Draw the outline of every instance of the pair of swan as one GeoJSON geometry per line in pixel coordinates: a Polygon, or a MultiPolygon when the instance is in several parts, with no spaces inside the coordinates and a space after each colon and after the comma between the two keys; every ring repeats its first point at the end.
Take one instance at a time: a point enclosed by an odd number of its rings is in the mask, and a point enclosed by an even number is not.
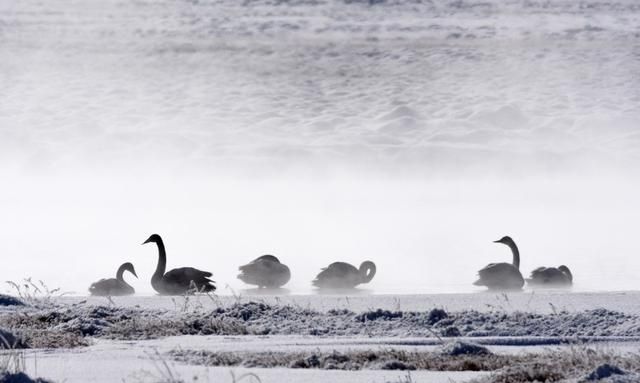
{"type": "MultiPolygon", "coordinates": [[[[370,261],[365,261],[357,268],[350,264],[343,262],[334,262],[322,270],[312,282],[313,285],[321,289],[330,288],[338,289],[341,288],[353,288],[359,284],[371,282],[376,272],[376,267],[374,263],[370,261]]],[[[278,288],[287,283],[290,279],[290,271],[288,267],[280,262],[277,257],[270,255],[264,255],[247,264],[239,267],[241,272],[238,276],[239,279],[248,284],[256,285],[260,288],[278,288]]]]}
{"type": "MultiPolygon", "coordinates": [[[[190,267],[178,268],[166,272],[166,250],[162,239],[158,234],[153,234],[142,244],[151,243],[156,243],[159,253],[157,267],[151,279],[151,285],[157,292],[163,295],[179,295],[195,292],[211,292],[216,290],[215,282],[210,279],[211,273],[190,267]]],[[[246,283],[268,288],[278,288],[289,282],[291,275],[289,268],[272,255],[263,255],[246,265],[240,266],[238,278],[246,283]]],[[[364,261],[358,269],[348,263],[336,262],[323,269],[312,283],[319,288],[352,288],[359,284],[371,281],[377,270],[374,262],[364,261]]],[[[137,278],[133,265],[129,263],[125,263],[119,268],[115,279],[103,279],[92,284],[89,289],[91,295],[108,296],[115,296],[130,295],[135,293],[134,288],[126,283],[123,278],[124,271],[129,271],[137,278]]]]}
{"type": "MultiPolygon", "coordinates": [[[[519,269],[520,261],[520,256],[518,248],[513,239],[507,235],[499,240],[493,242],[505,244],[511,249],[513,257],[512,263],[491,263],[478,272],[479,278],[473,285],[485,286],[493,290],[516,290],[521,289],[524,285],[525,281],[519,269]]],[[[564,265],[557,267],[540,267],[532,271],[530,277],[525,280],[530,285],[540,287],[567,287],[572,285],[573,277],[568,267],[564,265]]]]}
{"type": "MultiPolygon", "coordinates": [[[[206,271],[202,271],[191,267],[178,268],[165,272],[166,268],[166,251],[161,237],[157,234],[153,234],[142,244],[153,243],[157,245],[159,254],[157,267],[151,279],[151,285],[157,292],[163,295],[179,295],[196,292],[211,292],[216,290],[215,282],[210,279],[212,273],[206,271]]],[[[91,285],[89,290],[92,295],[107,296],[115,296],[130,295],[135,293],[134,289],[124,281],[123,276],[124,271],[129,271],[137,278],[135,271],[131,263],[125,263],[119,268],[115,279],[103,279],[91,285]]]]}

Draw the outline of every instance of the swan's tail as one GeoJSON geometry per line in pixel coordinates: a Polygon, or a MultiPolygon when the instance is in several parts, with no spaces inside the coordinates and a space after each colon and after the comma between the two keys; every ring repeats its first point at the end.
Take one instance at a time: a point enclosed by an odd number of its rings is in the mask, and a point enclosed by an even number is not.
{"type": "Polygon", "coordinates": [[[474,282],[473,281],[473,285],[480,286],[485,286],[486,284],[481,280],[483,279],[479,279],[474,282]]]}

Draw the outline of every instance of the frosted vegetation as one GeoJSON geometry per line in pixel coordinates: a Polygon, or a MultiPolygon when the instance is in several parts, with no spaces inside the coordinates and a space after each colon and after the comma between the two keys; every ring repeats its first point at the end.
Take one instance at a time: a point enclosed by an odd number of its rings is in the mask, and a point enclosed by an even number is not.
{"type": "Polygon", "coordinates": [[[602,377],[610,379],[634,379],[640,372],[640,355],[592,348],[585,344],[596,341],[640,338],[640,316],[601,309],[579,312],[564,311],[547,314],[502,311],[495,309],[484,312],[472,310],[451,312],[441,309],[422,311],[390,311],[381,309],[359,312],[342,309],[318,310],[290,305],[274,305],[253,301],[221,305],[213,310],[189,303],[170,309],[87,305],[83,302],[72,304],[58,302],[54,299],[36,305],[18,306],[0,312],[0,327],[7,341],[3,348],[70,348],[87,346],[97,339],[132,340],[138,341],[180,335],[301,335],[323,337],[418,337],[430,339],[431,344],[440,346],[433,351],[417,351],[397,350],[391,347],[361,351],[301,351],[215,352],[184,347],[170,351],[164,357],[187,364],[211,366],[274,367],[329,370],[386,370],[487,371],[493,374],[481,378],[481,382],[527,382],[602,377]],[[481,343],[497,345],[574,344],[570,348],[533,353],[495,354],[481,343]]]}
{"type": "Polygon", "coordinates": [[[496,355],[476,345],[458,342],[453,345],[464,353],[436,352],[427,353],[386,350],[342,353],[333,351],[329,353],[313,352],[282,353],[270,352],[248,353],[220,353],[192,350],[177,350],[170,352],[170,356],[175,360],[187,363],[211,366],[237,366],[270,368],[275,367],[356,370],[362,369],[409,370],[423,369],[441,371],[494,371],[486,378],[480,378],[478,382],[496,383],[533,382],[553,382],[577,378],[583,381],[596,381],[611,378],[621,382],[630,382],[640,378],[640,354],[620,355],[598,351],[585,347],[575,347],[568,351],[510,355],[496,355]]]}
{"type": "Polygon", "coordinates": [[[541,314],[521,312],[508,313],[499,311],[483,312],[472,310],[451,313],[438,309],[422,312],[411,312],[379,310],[357,313],[345,309],[323,311],[291,306],[270,305],[257,302],[235,304],[211,310],[160,310],[110,306],[88,306],[81,304],[36,309],[26,308],[0,316],[0,325],[21,334],[20,341],[24,347],[48,348],[53,347],[72,347],[86,345],[91,337],[124,340],[140,340],[179,335],[296,335],[329,336],[406,337],[437,337],[444,338],[467,337],[503,337],[502,344],[554,344],[593,340],[605,337],[640,337],[640,316],[600,309],[581,312],[561,312],[554,314],[541,314]]]}

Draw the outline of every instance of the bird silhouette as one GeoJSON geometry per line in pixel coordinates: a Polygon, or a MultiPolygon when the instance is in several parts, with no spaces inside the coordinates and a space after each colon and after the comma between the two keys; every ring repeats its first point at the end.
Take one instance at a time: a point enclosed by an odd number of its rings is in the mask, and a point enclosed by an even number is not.
{"type": "Polygon", "coordinates": [[[482,269],[478,271],[479,278],[473,285],[485,286],[492,290],[518,290],[522,288],[524,284],[524,279],[519,271],[520,257],[518,248],[512,238],[506,236],[498,240],[493,242],[507,245],[511,249],[513,257],[512,263],[492,263],[486,266],[482,269]]]}
{"type": "Polygon", "coordinates": [[[124,272],[128,271],[137,277],[134,267],[131,263],[127,262],[122,264],[118,269],[116,274],[116,278],[102,279],[92,284],[89,288],[90,294],[96,296],[118,296],[131,295],[135,293],[135,289],[124,281],[123,276],[124,272]]]}
{"type": "Polygon", "coordinates": [[[556,268],[554,267],[539,267],[532,271],[530,277],[526,279],[528,285],[535,287],[568,287],[572,285],[573,279],[573,275],[567,266],[562,265],[556,268]]]}
{"type": "Polygon", "coordinates": [[[360,284],[367,283],[372,280],[376,273],[376,267],[374,263],[370,261],[363,261],[359,268],[348,263],[342,262],[334,262],[322,270],[312,282],[314,286],[321,288],[339,289],[352,288],[360,284]]]}
{"type": "Polygon", "coordinates": [[[162,238],[157,234],[152,234],[144,243],[156,243],[159,252],[157,268],[151,279],[151,285],[159,294],[166,295],[180,295],[198,292],[211,292],[216,290],[215,282],[210,279],[212,273],[200,270],[190,267],[186,267],[173,269],[165,273],[166,267],[166,250],[162,238]]]}
{"type": "Polygon", "coordinates": [[[256,285],[260,288],[278,288],[284,285],[289,281],[291,276],[289,268],[280,262],[278,258],[272,255],[264,255],[259,257],[247,264],[239,267],[240,273],[237,278],[248,284],[256,285]]]}

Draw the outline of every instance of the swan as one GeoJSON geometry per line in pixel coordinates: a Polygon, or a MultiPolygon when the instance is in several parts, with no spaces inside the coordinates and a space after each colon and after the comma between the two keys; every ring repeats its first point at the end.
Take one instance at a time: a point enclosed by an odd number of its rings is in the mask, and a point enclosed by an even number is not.
{"type": "Polygon", "coordinates": [[[135,289],[124,281],[123,276],[124,272],[128,271],[138,278],[133,265],[128,262],[123,264],[117,269],[116,278],[102,279],[92,284],[89,288],[90,294],[96,296],[118,296],[131,295],[135,293],[135,289]]]}
{"type": "Polygon", "coordinates": [[[529,285],[536,286],[559,287],[567,287],[572,285],[573,275],[567,266],[562,265],[556,268],[554,267],[541,267],[537,268],[531,272],[530,278],[525,279],[529,285]]]}
{"type": "Polygon", "coordinates": [[[278,258],[272,255],[264,255],[259,257],[247,264],[239,267],[240,273],[237,278],[248,284],[256,285],[260,288],[264,287],[269,288],[278,288],[286,284],[290,279],[291,274],[289,268],[278,260],[278,258]]]}
{"type": "Polygon", "coordinates": [[[490,289],[505,290],[518,290],[522,288],[524,284],[524,279],[519,270],[520,259],[519,255],[519,251],[513,239],[508,236],[506,236],[498,240],[493,243],[501,243],[507,245],[511,250],[513,255],[513,259],[512,263],[492,263],[478,271],[479,279],[473,283],[478,286],[485,286],[490,289]]]}
{"type": "Polygon", "coordinates": [[[334,262],[322,270],[312,282],[313,285],[320,288],[352,288],[359,284],[371,282],[376,273],[376,267],[374,263],[370,261],[364,261],[358,269],[352,265],[344,262],[334,262]]]}
{"type": "Polygon", "coordinates": [[[179,295],[196,292],[211,292],[216,290],[215,282],[210,279],[212,273],[188,267],[173,269],[165,273],[166,265],[166,251],[161,237],[157,234],[152,234],[144,243],[156,243],[159,253],[157,268],[151,279],[151,285],[159,294],[166,295],[179,295]]]}

